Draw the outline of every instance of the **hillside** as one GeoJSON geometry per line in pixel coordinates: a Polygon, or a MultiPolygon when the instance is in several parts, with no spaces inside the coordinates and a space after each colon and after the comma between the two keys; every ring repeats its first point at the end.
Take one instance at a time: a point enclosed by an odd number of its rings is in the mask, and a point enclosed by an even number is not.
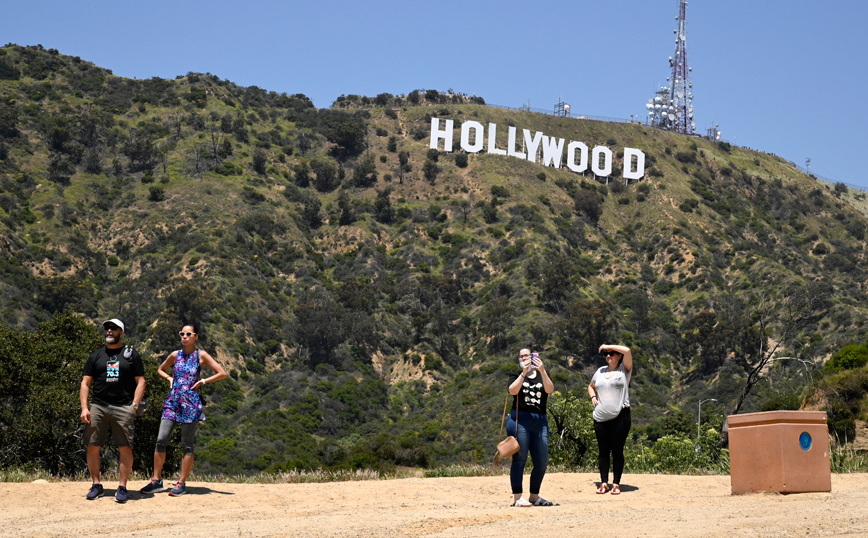
{"type": "MultiPolygon", "coordinates": [[[[429,90],[402,96],[341,96],[330,109],[316,109],[308,98],[235,85],[214,75],[189,73],[174,79],[131,80],[59,51],[9,45],[0,49],[0,311],[4,327],[28,330],[69,309],[95,321],[118,315],[130,328],[126,335],[148,356],[152,368],[177,344],[176,332],[184,320],[203,323],[203,343],[231,373],[231,380],[209,388],[209,421],[202,431],[202,470],[237,472],[337,465],[431,465],[452,461],[486,461],[495,441],[507,372],[514,370],[518,347],[539,349],[559,390],[585,386],[601,361],[595,351],[602,342],[621,342],[635,349],[634,422],[652,437],[689,422],[698,399],[713,398],[705,420],[720,423],[758,353],[780,341],[781,354],[819,362],[845,344],[866,341],[865,217],[861,194],[816,181],[776,156],[630,124],[564,118],[484,106],[484,100],[429,90]],[[507,147],[507,125],[612,149],[615,171],[609,180],[497,154],[429,151],[431,117],[454,120],[456,142],[463,122],[499,125],[497,146],[507,147]],[[823,307],[791,333],[785,315],[794,297],[822,297],[823,307]],[[646,154],[646,177],[627,186],[621,176],[624,147],[639,148],[646,154]]],[[[801,399],[806,381],[798,365],[779,362],[749,398],[744,411],[801,399]]],[[[157,402],[164,387],[154,386],[150,395],[157,402]]]]}

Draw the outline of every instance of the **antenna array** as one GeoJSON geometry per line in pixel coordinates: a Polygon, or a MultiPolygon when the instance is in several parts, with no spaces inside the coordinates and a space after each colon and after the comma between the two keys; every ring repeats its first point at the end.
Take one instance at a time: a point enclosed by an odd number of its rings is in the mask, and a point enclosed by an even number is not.
{"type": "Polygon", "coordinates": [[[671,74],[667,79],[669,86],[662,87],[646,105],[650,124],[663,129],[685,134],[695,134],[695,124],[693,120],[693,105],[692,84],[689,80],[689,75],[692,70],[688,65],[686,43],[686,0],[679,0],[679,14],[676,18],[677,23],[675,56],[669,58],[671,74]]]}

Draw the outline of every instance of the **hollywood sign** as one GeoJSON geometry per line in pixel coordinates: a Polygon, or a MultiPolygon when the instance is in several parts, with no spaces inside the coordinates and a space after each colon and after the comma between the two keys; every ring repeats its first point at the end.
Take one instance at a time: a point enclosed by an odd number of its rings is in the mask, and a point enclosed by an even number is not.
{"type": "MultiPolygon", "coordinates": [[[[612,174],[613,153],[607,146],[595,146],[590,152],[590,160],[588,145],[579,141],[571,141],[567,144],[564,138],[549,137],[538,131],[532,134],[530,130],[523,129],[523,149],[516,150],[517,128],[509,125],[506,149],[496,147],[497,124],[488,123],[486,148],[486,129],[481,123],[474,121],[467,121],[461,124],[461,134],[460,147],[468,153],[478,153],[486,149],[489,154],[503,155],[539,163],[544,166],[560,168],[565,157],[565,167],[576,173],[583,173],[589,169],[598,176],[607,177],[612,174]],[[566,143],[566,153],[563,151],[566,143]]],[[[445,119],[445,127],[441,129],[440,118],[431,118],[430,142],[429,147],[437,150],[442,139],[445,152],[451,152],[453,148],[453,120],[445,119]]],[[[623,177],[628,180],[638,180],[644,176],[645,154],[639,149],[625,147],[623,177]]]]}

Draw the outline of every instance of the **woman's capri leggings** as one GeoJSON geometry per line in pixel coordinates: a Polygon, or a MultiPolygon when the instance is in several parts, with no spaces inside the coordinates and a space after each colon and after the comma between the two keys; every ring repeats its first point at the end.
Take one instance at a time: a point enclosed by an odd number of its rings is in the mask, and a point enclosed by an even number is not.
{"type": "MultiPolygon", "coordinates": [[[[190,456],[194,455],[195,434],[197,422],[191,423],[180,423],[181,429],[181,440],[184,452],[184,456],[190,456]]],[[[176,422],[168,419],[162,419],[161,421],[155,448],[155,452],[166,453],[170,435],[176,422]]]]}

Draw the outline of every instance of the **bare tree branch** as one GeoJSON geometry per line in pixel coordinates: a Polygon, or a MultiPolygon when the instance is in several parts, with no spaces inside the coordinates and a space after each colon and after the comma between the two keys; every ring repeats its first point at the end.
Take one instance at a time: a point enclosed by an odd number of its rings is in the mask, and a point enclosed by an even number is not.
{"type": "MultiPolygon", "coordinates": [[[[790,345],[803,329],[823,317],[831,306],[829,296],[823,286],[817,283],[812,283],[807,286],[788,290],[781,301],[774,303],[764,295],[757,298],[757,303],[752,316],[759,332],[760,344],[759,352],[752,362],[747,356],[748,364],[753,364],[741,392],[731,408],[728,415],[737,415],[754,386],[761,379],[762,371],[786,345],[790,345]],[[775,343],[770,348],[766,348],[766,344],[772,336],[776,336],[775,343]]],[[[725,422],[720,435],[720,447],[728,446],[728,426],[725,422]]]]}

